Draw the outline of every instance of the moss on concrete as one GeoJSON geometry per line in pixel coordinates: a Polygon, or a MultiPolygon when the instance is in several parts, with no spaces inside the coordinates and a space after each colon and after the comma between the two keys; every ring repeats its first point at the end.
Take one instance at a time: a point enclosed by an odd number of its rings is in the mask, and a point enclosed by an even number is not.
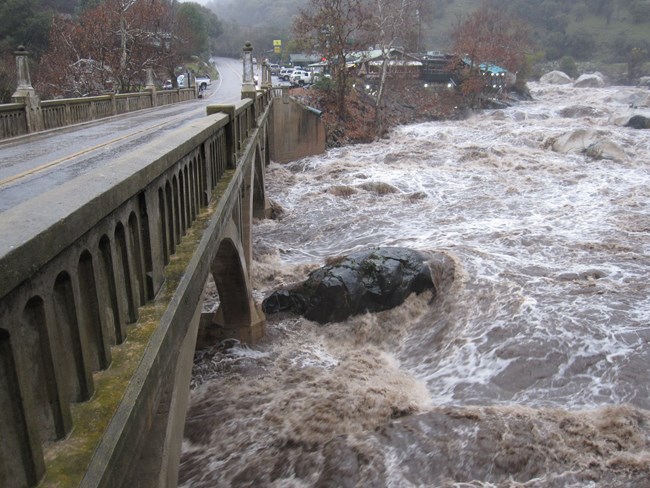
{"type": "Polygon", "coordinates": [[[223,176],[214,191],[211,205],[201,210],[192,226],[183,237],[169,263],[165,268],[165,282],[154,300],[139,308],[139,320],[134,324],[128,326],[125,343],[111,347],[112,362],[109,368],[94,374],[95,394],[91,399],[85,402],[72,405],[73,430],[66,439],[52,443],[45,448],[46,475],[39,486],[63,488],[79,486],[105,430],[114,415],[139,364],[149,341],[167,308],[196,249],[223,193],[234,174],[234,170],[229,170],[223,176]]]}

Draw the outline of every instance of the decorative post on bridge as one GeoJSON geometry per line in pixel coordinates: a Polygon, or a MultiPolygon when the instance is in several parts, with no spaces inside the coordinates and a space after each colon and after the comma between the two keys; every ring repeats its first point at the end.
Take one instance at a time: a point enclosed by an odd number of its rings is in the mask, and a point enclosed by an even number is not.
{"type": "Polygon", "coordinates": [[[265,90],[270,90],[272,87],[272,82],[269,63],[265,60],[262,65],[262,75],[261,88],[265,90]]]}
{"type": "Polygon", "coordinates": [[[146,80],[145,91],[149,92],[151,97],[151,106],[153,107],[157,106],[156,85],[155,87],[154,78],[153,67],[147,65],[146,70],[146,80]]]}
{"type": "Polygon", "coordinates": [[[21,44],[14,53],[16,58],[17,74],[17,87],[12,97],[12,102],[24,104],[25,108],[27,131],[32,133],[43,129],[43,118],[41,110],[40,98],[32,86],[30,76],[28,62],[28,58],[29,52],[21,44]]]}
{"type": "Polygon", "coordinates": [[[247,41],[244,46],[243,51],[243,65],[242,88],[242,99],[249,98],[255,98],[257,90],[255,85],[253,59],[253,48],[251,42],[247,41]]]}

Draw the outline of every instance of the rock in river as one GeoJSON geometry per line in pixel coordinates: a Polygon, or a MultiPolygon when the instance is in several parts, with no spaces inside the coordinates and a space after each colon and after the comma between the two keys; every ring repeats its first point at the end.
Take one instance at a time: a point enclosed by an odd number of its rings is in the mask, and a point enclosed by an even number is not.
{"type": "Polygon", "coordinates": [[[552,71],[547,73],[541,77],[540,82],[545,83],[559,85],[572,83],[572,79],[568,75],[563,72],[559,71],[552,71]]]}
{"type": "Polygon", "coordinates": [[[631,117],[625,126],[630,127],[637,129],[650,129],[650,118],[640,115],[636,115],[631,117]]]}
{"type": "Polygon", "coordinates": [[[436,290],[428,260],[431,256],[408,248],[384,247],[365,250],[350,254],[334,264],[330,264],[311,272],[305,281],[289,288],[278,290],[265,299],[262,305],[263,311],[268,314],[286,311],[304,315],[308,319],[322,323],[342,321],[350,316],[366,312],[375,312],[390,309],[402,303],[412,292],[419,293],[428,289],[436,290]]]}
{"type": "Polygon", "coordinates": [[[586,88],[584,87],[598,88],[603,87],[605,84],[603,77],[600,73],[592,73],[590,74],[582,74],[574,83],[574,87],[586,88]]]}

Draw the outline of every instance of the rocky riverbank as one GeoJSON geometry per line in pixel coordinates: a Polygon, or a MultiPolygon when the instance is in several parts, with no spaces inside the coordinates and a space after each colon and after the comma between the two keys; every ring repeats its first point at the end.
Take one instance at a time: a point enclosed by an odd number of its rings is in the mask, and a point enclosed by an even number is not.
{"type": "Polygon", "coordinates": [[[322,111],[327,133],[327,147],[337,147],[352,143],[362,143],[371,142],[382,137],[395,126],[434,120],[458,118],[463,111],[464,104],[462,98],[442,85],[433,85],[427,86],[420,80],[395,80],[387,83],[382,111],[378,114],[373,92],[360,86],[353,88],[347,99],[347,112],[345,120],[339,120],[336,110],[336,102],[334,92],[314,87],[292,89],[291,94],[303,103],[322,111]]]}

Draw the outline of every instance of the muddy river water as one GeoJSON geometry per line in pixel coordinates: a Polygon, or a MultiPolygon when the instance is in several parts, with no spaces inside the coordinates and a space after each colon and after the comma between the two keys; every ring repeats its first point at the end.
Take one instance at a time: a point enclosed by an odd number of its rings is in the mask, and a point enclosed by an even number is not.
{"type": "Polygon", "coordinates": [[[331,150],[326,154],[283,165],[272,163],[267,174],[268,195],[285,211],[281,219],[256,222],[254,229],[254,286],[258,301],[280,285],[299,281],[328,258],[372,246],[400,246],[447,255],[445,269],[434,269],[440,278],[440,293],[412,296],[397,309],[354,317],[345,322],[322,326],[292,315],[268,316],[266,339],[252,347],[205,351],[197,356],[181,462],[180,486],[193,487],[650,487],[650,272],[650,131],[623,127],[620,121],[648,108],[650,91],[631,87],[584,88],[530,84],[533,99],[505,110],[480,112],[463,121],[433,122],[400,127],[380,142],[331,150]],[[606,141],[620,150],[616,159],[553,151],[553,141],[584,128],[592,140],[606,141]]]}

